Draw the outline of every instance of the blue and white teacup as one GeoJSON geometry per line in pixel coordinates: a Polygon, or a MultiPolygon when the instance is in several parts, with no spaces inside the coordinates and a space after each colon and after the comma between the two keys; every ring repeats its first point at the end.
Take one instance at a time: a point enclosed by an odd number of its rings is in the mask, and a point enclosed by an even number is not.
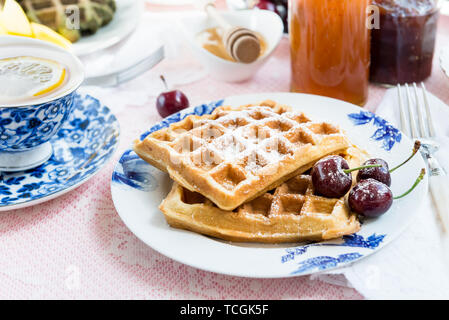
{"type": "Polygon", "coordinates": [[[29,57],[42,58],[55,61],[66,67],[67,81],[57,89],[41,98],[37,98],[19,103],[0,101],[0,171],[20,171],[35,167],[45,162],[51,157],[53,150],[49,141],[58,131],[69,116],[74,106],[74,97],[78,88],[84,80],[84,73],[82,64],[79,59],[70,52],[49,43],[34,39],[24,37],[8,36],[0,36],[0,59],[19,57],[29,57]]]}

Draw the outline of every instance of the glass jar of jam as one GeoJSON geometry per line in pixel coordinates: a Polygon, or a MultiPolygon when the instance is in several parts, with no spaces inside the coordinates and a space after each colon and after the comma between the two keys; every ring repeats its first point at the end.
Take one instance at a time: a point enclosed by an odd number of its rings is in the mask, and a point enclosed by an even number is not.
{"type": "Polygon", "coordinates": [[[371,81],[384,84],[399,84],[423,81],[431,74],[437,23],[439,12],[437,0],[373,0],[372,4],[379,7],[379,29],[372,29],[371,42],[371,58],[370,77],[371,81]]]}
{"type": "Polygon", "coordinates": [[[363,106],[367,98],[369,75],[370,53],[370,30],[366,27],[367,11],[370,0],[290,0],[289,7],[291,55],[291,91],[329,96],[363,106]]]}

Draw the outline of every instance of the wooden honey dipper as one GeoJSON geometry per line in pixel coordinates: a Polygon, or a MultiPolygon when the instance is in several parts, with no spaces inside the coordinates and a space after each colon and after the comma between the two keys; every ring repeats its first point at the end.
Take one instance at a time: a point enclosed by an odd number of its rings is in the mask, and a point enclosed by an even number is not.
{"type": "Polygon", "coordinates": [[[218,12],[213,2],[209,0],[202,0],[201,6],[208,14],[223,30],[223,43],[229,55],[238,62],[247,63],[254,62],[260,56],[261,48],[260,40],[252,30],[237,26],[233,26],[226,21],[218,12]]]}

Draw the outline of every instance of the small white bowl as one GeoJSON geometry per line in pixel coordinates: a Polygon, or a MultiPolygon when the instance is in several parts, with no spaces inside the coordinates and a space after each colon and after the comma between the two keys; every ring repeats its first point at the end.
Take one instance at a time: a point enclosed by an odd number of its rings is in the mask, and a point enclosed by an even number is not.
{"type": "Polygon", "coordinates": [[[261,34],[267,43],[267,49],[263,56],[259,57],[255,62],[248,64],[228,61],[218,57],[203,48],[196,38],[198,34],[206,29],[216,27],[216,23],[205,13],[198,13],[198,15],[192,15],[180,21],[182,28],[195,56],[199,61],[209,72],[211,76],[219,80],[230,82],[240,82],[251,78],[268,59],[278,45],[283,35],[283,23],[279,16],[271,11],[263,10],[242,10],[231,12],[222,12],[222,16],[232,25],[245,27],[261,34]]]}

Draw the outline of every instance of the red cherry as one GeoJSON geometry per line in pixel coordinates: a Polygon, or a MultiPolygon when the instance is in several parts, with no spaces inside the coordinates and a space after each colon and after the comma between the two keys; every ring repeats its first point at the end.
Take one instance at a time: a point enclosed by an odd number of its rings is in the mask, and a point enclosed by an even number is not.
{"type": "MultiPolygon", "coordinates": [[[[156,104],[157,109],[159,114],[164,118],[170,115],[180,111],[190,106],[188,98],[179,90],[174,90],[170,91],[164,92],[157,97],[156,104]]],[[[161,78],[166,86],[165,79],[161,75],[161,78]]]]}
{"type": "Polygon", "coordinates": [[[383,183],[388,186],[391,186],[391,177],[388,164],[385,160],[377,158],[373,159],[370,159],[365,162],[364,165],[371,165],[380,164],[382,167],[372,167],[364,168],[359,171],[357,175],[357,181],[365,180],[371,178],[378,181],[383,183]]]}
{"type": "Polygon", "coordinates": [[[348,199],[348,203],[352,211],[357,213],[366,217],[377,217],[388,211],[393,202],[393,194],[387,185],[371,178],[358,182],[350,192],[348,199]]]}
{"type": "Polygon", "coordinates": [[[277,12],[276,9],[276,5],[274,3],[267,0],[259,0],[257,4],[255,5],[260,9],[267,10],[275,12],[277,12]]]}
{"type": "Polygon", "coordinates": [[[311,173],[312,181],[314,188],[315,194],[330,198],[339,198],[345,195],[350,190],[352,183],[352,175],[343,171],[350,168],[346,160],[340,156],[328,156],[321,159],[313,166],[311,173]]]}
{"type": "Polygon", "coordinates": [[[363,216],[373,218],[381,215],[388,211],[394,200],[399,199],[404,197],[414,190],[414,189],[422,180],[426,172],[424,168],[423,168],[415,182],[410,189],[401,195],[394,197],[389,187],[385,184],[374,179],[370,178],[361,181],[356,184],[350,192],[348,198],[348,203],[351,210],[363,216]]]}

